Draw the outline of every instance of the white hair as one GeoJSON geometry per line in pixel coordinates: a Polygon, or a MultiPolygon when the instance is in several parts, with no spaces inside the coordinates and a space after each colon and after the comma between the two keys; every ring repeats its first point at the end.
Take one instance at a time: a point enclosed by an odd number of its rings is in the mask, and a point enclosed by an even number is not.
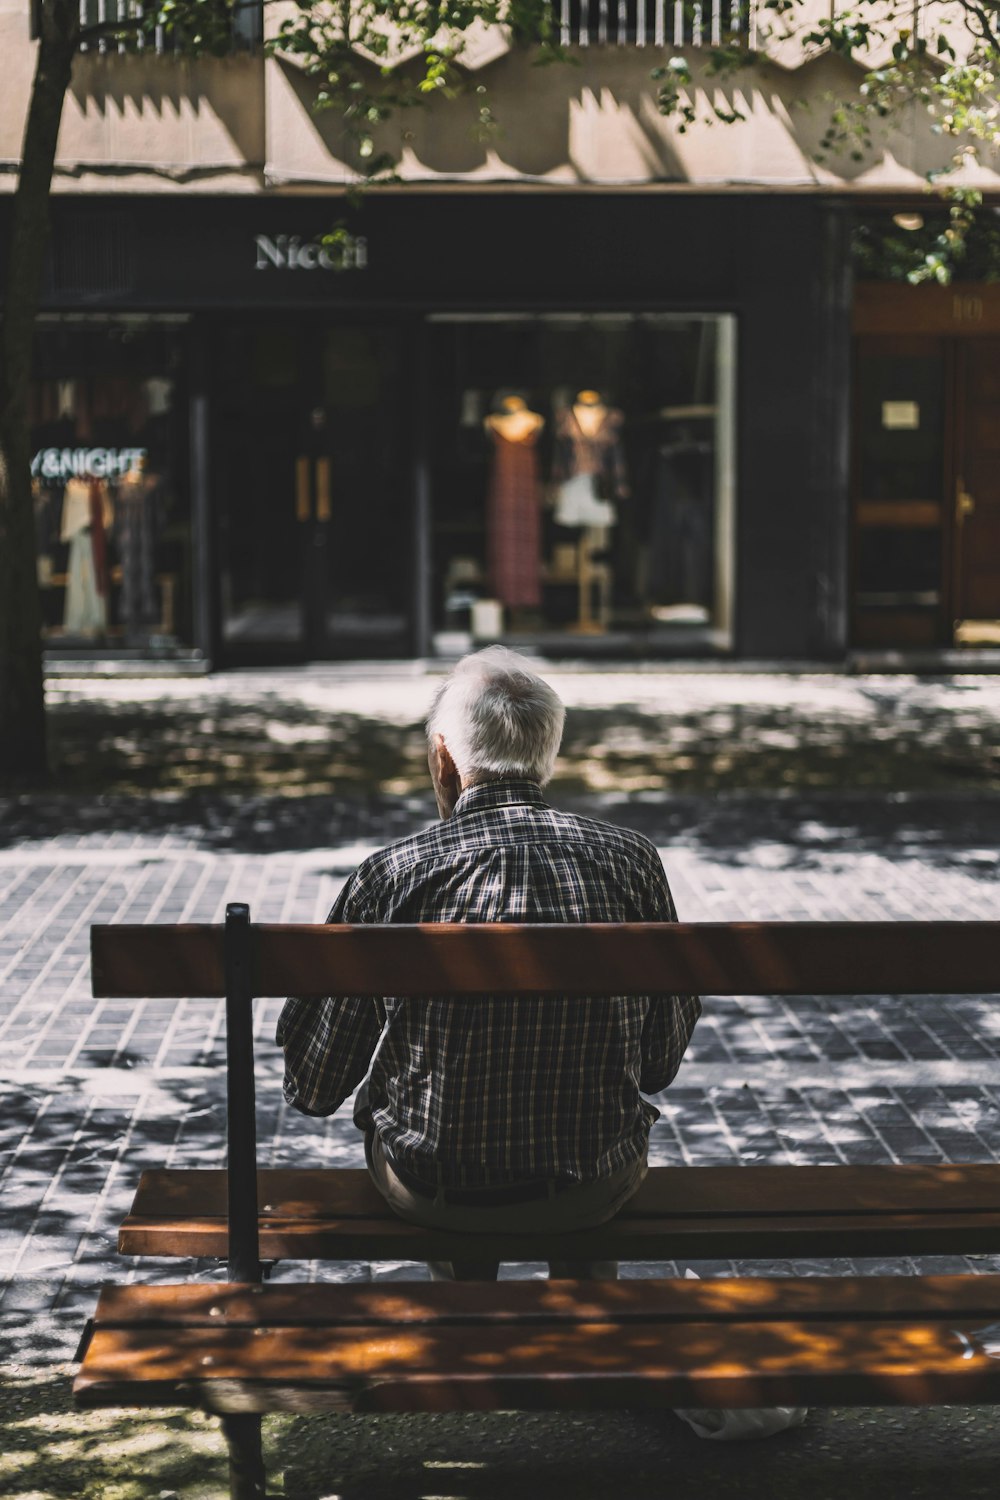
{"type": "Polygon", "coordinates": [[[533,672],[529,660],[503,647],[493,645],[460,660],[437,691],[427,721],[428,740],[440,733],[462,779],[484,774],[515,776],[545,784],[551,779],[562,736],[566,709],[555,691],[533,672]]]}

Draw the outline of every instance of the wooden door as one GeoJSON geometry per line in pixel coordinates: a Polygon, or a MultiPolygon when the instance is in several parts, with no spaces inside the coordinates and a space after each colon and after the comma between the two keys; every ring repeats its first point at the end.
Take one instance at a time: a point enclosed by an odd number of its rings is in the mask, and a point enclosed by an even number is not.
{"type": "Polygon", "coordinates": [[[951,620],[947,599],[949,524],[948,500],[952,462],[952,356],[949,341],[934,336],[879,335],[860,338],[856,351],[852,525],[852,644],[859,646],[914,647],[945,645],[950,640],[951,620]]]}
{"type": "Polygon", "coordinates": [[[968,644],[1000,642],[1000,338],[978,338],[964,340],[959,365],[959,414],[953,510],[953,548],[954,570],[953,611],[957,641],[968,644]]]}

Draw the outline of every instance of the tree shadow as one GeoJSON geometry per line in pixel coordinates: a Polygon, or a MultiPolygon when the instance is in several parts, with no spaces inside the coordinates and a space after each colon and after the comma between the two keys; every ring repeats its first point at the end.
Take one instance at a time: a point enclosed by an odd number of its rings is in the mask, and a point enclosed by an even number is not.
{"type": "MultiPolygon", "coordinates": [[[[665,702],[569,707],[556,785],[561,789],[598,793],[757,791],[1000,791],[1000,755],[989,703],[963,712],[935,703],[933,693],[916,694],[907,683],[862,687],[846,702],[775,692],[671,711],[665,702]]],[[[182,699],[102,701],[96,697],[57,697],[50,707],[53,772],[50,792],[86,796],[250,794],[290,799],[317,796],[358,799],[414,795],[427,803],[426,745],[421,723],[394,723],[389,716],[315,708],[275,688],[242,702],[206,691],[182,699]]]]}
{"type": "MultiPolygon", "coordinates": [[[[854,684],[848,696],[748,692],[670,711],[663,701],[570,706],[557,775],[548,794],[553,804],[633,827],[664,847],[691,847],[729,865],[761,864],[774,869],[836,869],[838,860],[864,853],[918,858],[934,868],[962,868],[973,879],[994,877],[1000,804],[1000,758],[989,702],[954,700],[961,681],[940,680],[947,705],[933,683],[914,693],[911,682],[854,684]]],[[[127,842],[167,836],[181,849],[260,853],[330,849],[381,845],[416,832],[436,817],[427,775],[423,727],[371,712],[330,712],[274,688],[241,702],[206,690],[175,700],[56,697],[50,710],[54,772],[49,788],[5,800],[0,850],[63,837],[127,842]]]]}
{"type": "Polygon", "coordinates": [[[888,798],[875,789],[859,794],[800,795],[793,792],[781,797],[727,795],[721,790],[716,796],[684,795],[645,800],[617,797],[580,799],[580,807],[642,833],[663,850],[669,868],[669,851],[686,849],[729,869],[759,869],[765,874],[822,872],[834,874],[856,868],[859,857],[867,855],[894,862],[912,860],[929,870],[960,871],[968,880],[995,884],[1000,863],[1000,803],[972,795],[943,797],[916,793],[888,798]]]}

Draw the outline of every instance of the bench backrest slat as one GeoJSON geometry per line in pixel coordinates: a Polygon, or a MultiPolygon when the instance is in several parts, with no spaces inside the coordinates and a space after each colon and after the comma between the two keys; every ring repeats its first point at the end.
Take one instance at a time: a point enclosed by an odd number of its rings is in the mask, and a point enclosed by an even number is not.
{"type": "MultiPolygon", "coordinates": [[[[458,994],[471,996],[500,993],[586,995],[663,992],[729,995],[991,994],[1000,991],[1000,922],[933,922],[666,924],[431,924],[384,927],[262,924],[251,927],[251,988],[254,996],[361,994],[413,996],[458,994]]],[[[127,926],[92,927],[93,993],[101,998],[182,998],[222,996],[226,994],[223,925],[127,926]]]]}

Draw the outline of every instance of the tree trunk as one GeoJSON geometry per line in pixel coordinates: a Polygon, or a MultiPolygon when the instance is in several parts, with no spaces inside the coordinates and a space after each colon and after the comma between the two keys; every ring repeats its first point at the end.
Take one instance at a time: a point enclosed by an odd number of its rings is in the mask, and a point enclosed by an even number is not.
{"type": "Polygon", "coordinates": [[[49,195],[61,114],[79,38],[79,0],[40,0],[41,35],[26,127],[22,163],[14,202],[0,343],[0,773],[28,780],[46,775],[47,763],[38,589],[28,424],[28,393],[33,339],[49,226],[49,195]]]}

